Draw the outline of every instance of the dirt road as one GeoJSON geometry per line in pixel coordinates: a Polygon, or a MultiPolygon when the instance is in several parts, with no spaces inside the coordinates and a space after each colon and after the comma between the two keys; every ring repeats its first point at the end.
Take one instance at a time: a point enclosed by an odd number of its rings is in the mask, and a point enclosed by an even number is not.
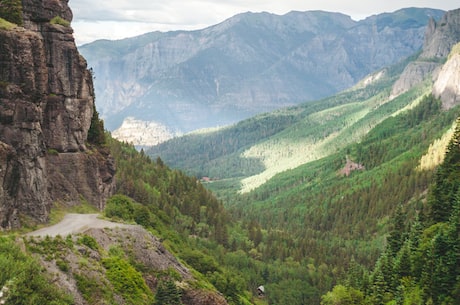
{"type": "Polygon", "coordinates": [[[79,233],[83,232],[88,229],[93,228],[102,228],[125,227],[130,225],[106,221],[108,220],[98,219],[99,214],[67,214],[62,221],[57,224],[31,232],[25,235],[32,236],[44,236],[49,235],[50,237],[54,237],[60,235],[64,237],[69,234],[79,233]]]}

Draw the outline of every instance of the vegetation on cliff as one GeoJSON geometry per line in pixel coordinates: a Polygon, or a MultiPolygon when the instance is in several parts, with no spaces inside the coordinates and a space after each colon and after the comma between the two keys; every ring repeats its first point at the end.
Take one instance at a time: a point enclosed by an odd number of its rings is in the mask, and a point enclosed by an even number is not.
{"type": "Polygon", "coordinates": [[[20,0],[3,0],[1,1],[0,2],[0,18],[17,25],[22,26],[23,22],[22,11],[22,1],[20,0]]]}

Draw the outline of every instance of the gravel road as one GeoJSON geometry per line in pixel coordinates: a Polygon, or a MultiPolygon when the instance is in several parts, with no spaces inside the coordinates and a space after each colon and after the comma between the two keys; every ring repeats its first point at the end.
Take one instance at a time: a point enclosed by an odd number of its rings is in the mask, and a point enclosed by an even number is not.
{"type": "Polygon", "coordinates": [[[25,235],[32,236],[44,236],[49,235],[50,237],[54,237],[58,235],[65,236],[69,234],[81,233],[91,228],[105,228],[122,227],[126,227],[130,225],[106,221],[108,220],[99,219],[100,214],[67,214],[62,221],[57,224],[34,231],[25,235]]]}

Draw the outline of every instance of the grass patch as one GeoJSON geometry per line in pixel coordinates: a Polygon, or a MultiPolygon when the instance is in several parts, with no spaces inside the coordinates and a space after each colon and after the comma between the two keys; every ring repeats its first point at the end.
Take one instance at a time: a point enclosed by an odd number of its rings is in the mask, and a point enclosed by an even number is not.
{"type": "Polygon", "coordinates": [[[51,25],[52,24],[58,24],[66,27],[70,27],[70,22],[66,20],[59,16],[57,16],[50,20],[51,25]]]}
{"type": "Polygon", "coordinates": [[[0,30],[10,30],[16,27],[17,27],[17,25],[6,20],[2,18],[0,18],[0,30]]]}

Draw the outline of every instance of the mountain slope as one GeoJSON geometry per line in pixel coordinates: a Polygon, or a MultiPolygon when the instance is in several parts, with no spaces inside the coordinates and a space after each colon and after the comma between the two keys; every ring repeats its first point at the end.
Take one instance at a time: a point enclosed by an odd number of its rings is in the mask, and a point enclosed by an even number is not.
{"type": "MultiPolygon", "coordinates": [[[[207,176],[212,178],[241,180],[243,193],[256,188],[278,173],[327,156],[361,139],[366,133],[379,123],[390,116],[394,116],[415,106],[420,102],[423,96],[431,91],[432,77],[437,77],[436,67],[440,67],[445,59],[441,57],[423,59],[419,53],[405,61],[375,73],[365,79],[353,88],[330,98],[258,116],[218,131],[201,134],[192,134],[172,140],[152,148],[149,153],[154,156],[161,156],[165,162],[175,167],[181,168],[198,177],[207,176]],[[416,68],[430,63],[432,68],[424,70],[416,68]]],[[[459,14],[459,10],[448,12],[442,20],[450,19],[450,25],[437,28],[453,41],[460,40],[456,31],[457,25],[455,16],[459,14]],[[443,27],[450,27],[452,31],[446,31],[443,27]]],[[[456,90],[455,75],[445,72],[439,76],[436,88],[442,83],[451,84],[449,90],[445,89],[443,94],[456,90]]],[[[422,54],[426,54],[432,46],[430,38],[440,36],[435,32],[428,31],[425,45],[422,54]]],[[[455,59],[451,59],[443,70],[455,71],[455,59]]],[[[443,107],[447,108],[447,102],[443,102],[443,107]]],[[[449,98],[453,104],[456,99],[449,98]]],[[[452,48],[452,44],[446,46],[452,48]]]]}
{"type": "Polygon", "coordinates": [[[259,113],[328,96],[349,87],[370,72],[396,62],[418,50],[422,46],[425,27],[430,17],[440,18],[442,11],[410,8],[391,13],[373,16],[358,22],[345,15],[317,11],[309,12],[292,12],[282,16],[265,13],[247,13],[238,15],[217,25],[199,31],[185,32],[151,33],[139,37],[117,41],[99,41],[80,47],[96,74],[96,91],[101,112],[109,129],[113,130],[120,126],[125,117],[131,116],[138,120],[158,122],[175,132],[185,132],[201,128],[229,124],[259,113]]]}

